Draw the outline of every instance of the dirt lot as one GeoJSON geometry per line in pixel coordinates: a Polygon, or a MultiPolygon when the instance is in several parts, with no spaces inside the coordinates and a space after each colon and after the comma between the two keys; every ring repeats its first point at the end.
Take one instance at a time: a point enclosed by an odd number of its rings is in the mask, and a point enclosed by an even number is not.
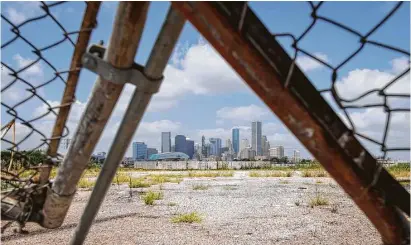
{"type": "MultiPolygon", "coordinates": [[[[251,244],[381,244],[380,236],[369,221],[332,179],[328,178],[279,177],[275,178],[252,178],[244,171],[236,171],[233,177],[205,178],[186,178],[180,183],[166,183],[161,188],[164,195],[163,199],[156,201],[154,206],[145,205],[141,198],[141,192],[145,192],[149,189],[159,191],[159,185],[144,189],[133,189],[131,198],[128,185],[113,185],[88,236],[86,244],[251,244]],[[200,223],[174,223],[170,221],[176,215],[196,211],[204,220],[200,223]],[[309,207],[316,196],[329,203],[325,205],[309,207]],[[201,185],[203,190],[194,190],[196,185],[201,185]]],[[[82,190],[77,193],[63,226],[55,230],[47,230],[33,224],[27,224],[28,234],[13,234],[10,228],[3,236],[3,244],[67,244],[80,217],[91,191],[82,190]]]]}

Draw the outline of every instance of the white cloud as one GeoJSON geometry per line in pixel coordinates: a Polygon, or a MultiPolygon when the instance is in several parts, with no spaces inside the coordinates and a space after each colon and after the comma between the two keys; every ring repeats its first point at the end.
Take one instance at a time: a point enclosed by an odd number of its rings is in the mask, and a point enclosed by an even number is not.
{"type": "MultiPolygon", "coordinates": [[[[2,93],[2,101],[11,106],[11,102],[16,102],[31,95],[32,94],[26,90],[31,89],[28,85],[19,80],[15,81],[15,78],[9,75],[13,72],[6,67],[2,65],[1,74],[1,87],[2,89],[9,85],[10,83],[15,82],[2,93]]],[[[44,82],[44,77],[43,68],[39,62],[32,65],[28,68],[18,74],[19,78],[23,79],[32,85],[35,86],[40,84],[40,82],[44,82]]],[[[24,68],[29,65],[33,63],[34,60],[29,58],[24,57],[19,54],[15,54],[13,57],[14,64],[8,64],[16,71],[24,68]]],[[[41,88],[36,91],[43,96],[45,91],[41,88]]]]}
{"type": "MultiPolygon", "coordinates": [[[[368,91],[375,89],[381,89],[393,80],[400,73],[405,71],[409,66],[409,59],[402,57],[391,61],[392,68],[388,71],[384,71],[365,69],[357,69],[350,71],[346,77],[344,77],[335,84],[340,97],[350,100],[354,99],[368,91]]],[[[408,73],[386,89],[386,92],[391,93],[409,93],[410,89],[410,77],[408,73]]],[[[360,104],[379,103],[383,103],[383,98],[375,92],[353,103],[360,104]]],[[[390,104],[402,103],[403,99],[391,99],[390,104]]],[[[410,104],[408,100],[406,104],[410,104]]]]}
{"type": "MultiPolygon", "coordinates": [[[[309,56],[305,56],[298,56],[296,62],[299,67],[304,71],[306,72],[322,68],[324,65],[309,56]]],[[[313,56],[325,62],[327,62],[329,61],[327,55],[326,55],[322,53],[314,53],[313,56]]]]}
{"type": "Polygon", "coordinates": [[[248,106],[234,107],[225,107],[220,109],[216,112],[217,118],[221,119],[230,120],[234,122],[239,121],[247,121],[260,120],[266,116],[269,115],[269,110],[253,104],[248,106]]]}
{"type": "Polygon", "coordinates": [[[16,3],[16,6],[6,8],[6,12],[8,17],[13,24],[17,25],[25,21],[30,18],[34,17],[36,15],[40,13],[38,12],[42,11],[40,8],[40,2],[36,2],[35,1],[31,2],[26,2],[16,3]]]}

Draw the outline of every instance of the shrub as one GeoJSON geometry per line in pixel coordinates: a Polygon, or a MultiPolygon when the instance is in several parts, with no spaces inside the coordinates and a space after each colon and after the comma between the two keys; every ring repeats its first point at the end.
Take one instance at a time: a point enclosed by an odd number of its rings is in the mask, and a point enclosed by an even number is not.
{"type": "Polygon", "coordinates": [[[201,223],[202,221],[202,217],[195,212],[191,212],[191,213],[177,215],[170,220],[174,223],[201,223]]]}
{"type": "Polygon", "coordinates": [[[143,197],[144,203],[147,205],[154,205],[154,201],[157,200],[159,200],[163,198],[163,193],[159,192],[154,192],[150,191],[146,193],[143,197]]]}
{"type": "Polygon", "coordinates": [[[151,183],[144,182],[144,179],[140,178],[130,178],[129,183],[129,187],[132,188],[144,188],[152,186],[149,184],[151,183]]]}
{"type": "Polygon", "coordinates": [[[328,199],[327,199],[319,194],[317,193],[316,192],[316,196],[310,200],[310,207],[319,206],[328,205],[329,203],[328,199]]]}
{"type": "Polygon", "coordinates": [[[90,180],[86,178],[81,178],[77,185],[77,187],[82,188],[90,188],[94,187],[95,183],[95,181],[90,180]]]}

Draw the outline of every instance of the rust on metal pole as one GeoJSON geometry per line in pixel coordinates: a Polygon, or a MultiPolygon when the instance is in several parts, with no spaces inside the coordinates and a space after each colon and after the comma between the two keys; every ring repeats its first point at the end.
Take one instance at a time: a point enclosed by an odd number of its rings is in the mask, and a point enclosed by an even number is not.
{"type": "MultiPolygon", "coordinates": [[[[54,158],[56,156],[61,137],[63,133],[70,110],[71,106],[75,99],[75,93],[80,73],[81,63],[81,59],[87,48],[93,29],[96,25],[97,21],[96,20],[101,3],[100,1],[87,2],[87,6],[83,18],[80,31],[73,54],[66,84],[62,99],[60,104],[65,106],[60,107],[54,126],[50,143],[47,151],[47,155],[54,158]]],[[[50,164],[40,169],[40,184],[46,184],[49,178],[52,166],[50,164]]]]}
{"type": "MultiPolygon", "coordinates": [[[[118,84],[107,81],[98,77],[86,108],[83,114],[71,143],[70,147],[59,169],[52,187],[49,191],[43,209],[43,219],[42,226],[49,228],[56,228],[60,226],[64,220],[73,197],[76,191],[76,186],[86,168],[92,153],[114,108],[124,86],[123,84],[118,84]]],[[[122,69],[130,68],[133,64],[144,26],[147,14],[149,2],[120,2],[118,6],[110,40],[109,45],[105,53],[104,60],[110,63],[114,67],[122,69]]]]}
{"type": "Polygon", "coordinates": [[[399,244],[409,238],[409,223],[404,221],[404,216],[398,207],[405,213],[407,204],[409,210],[409,193],[403,188],[383,169],[377,187],[385,188],[385,198],[382,194],[369,186],[377,167],[375,159],[352,136],[342,137],[349,131],[307,79],[298,67],[294,67],[294,73],[291,79],[293,86],[285,88],[284,84],[291,64],[291,60],[282,48],[276,42],[265,27],[248,7],[245,20],[240,18],[233,20],[234,16],[239,16],[244,8],[244,3],[194,2],[172,2],[173,6],[181,11],[185,16],[224,58],[244,80],[248,85],[280,119],[318,160],[368,217],[380,233],[384,242],[388,244],[399,244]],[[328,127],[334,126],[340,129],[345,127],[346,131],[338,132],[339,136],[331,132],[333,128],[327,128],[327,117],[321,122],[319,118],[325,115],[333,119],[328,127]],[[302,95],[315,98],[310,105],[301,100],[302,95]],[[389,195],[391,199],[395,201],[398,206],[386,202],[389,195]],[[321,107],[324,111],[311,112],[313,107],[321,107]],[[397,193],[389,193],[392,189],[397,193]],[[297,85],[303,88],[299,91],[297,85]]]}

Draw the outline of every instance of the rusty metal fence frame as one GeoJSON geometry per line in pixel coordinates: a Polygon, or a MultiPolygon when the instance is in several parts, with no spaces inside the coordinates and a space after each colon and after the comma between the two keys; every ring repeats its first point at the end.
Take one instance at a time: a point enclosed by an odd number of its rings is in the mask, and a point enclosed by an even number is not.
{"type": "Polygon", "coordinates": [[[73,100],[81,67],[91,61],[84,59],[91,33],[95,25],[100,2],[88,2],[73,57],[66,86],[48,149],[49,160],[39,168],[40,176],[39,185],[48,187],[36,195],[36,204],[28,217],[23,208],[13,202],[2,204],[2,219],[6,209],[13,214],[9,219],[15,219],[23,223],[27,221],[36,222],[47,228],[57,228],[62,225],[76,190],[76,186],[87,166],[88,161],[118,100],[124,84],[114,79],[136,72],[140,75],[141,83],[136,83],[137,89],[126,113],[97,181],[98,188],[94,189],[90,200],[70,244],[82,244],[98,211],[117,168],[153,94],[158,90],[151,87],[161,84],[162,74],[184,24],[184,18],[191,22],[197,29],[266,104],[318,160],[366,215],[381,234],[383,242],[387,244],[403,244],[409,242],[409,222],[405,217],[410,215],[410,195],[375,159],[359,142],[355,137],[355,132],[346,126],[322,97],[302,71],[295,64],[295,60],[288,55],[245,2],[173,2],[148,62],[145,67],[133,63],[145,23],[149,2],[121,2],[118,7],[109,45],[106,50],[101,51],[99,59],[93,60],[94,64],[104,64],[110,68],[109,74],[96,71],[99,75],[70,147],[59,169],[54,182],[49,182],[50,172],[73,100]],[[118,147],[115,142],[124,140],[118,147]],[[122,70],[131,72],[126,74],[122,70]]]}

